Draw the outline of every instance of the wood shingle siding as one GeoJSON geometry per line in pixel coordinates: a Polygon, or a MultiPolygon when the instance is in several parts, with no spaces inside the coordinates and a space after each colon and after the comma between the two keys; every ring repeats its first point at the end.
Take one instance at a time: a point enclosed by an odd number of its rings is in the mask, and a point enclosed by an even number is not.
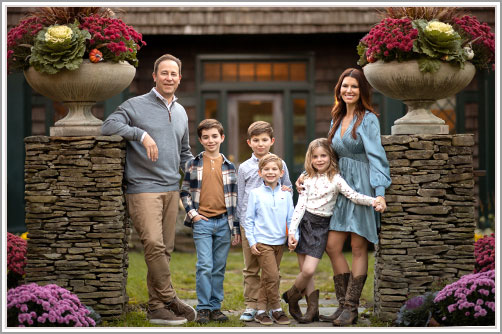
{"type": "MultiPolygon", "coordinates": [[[[384,9],[380,7],[260,7],[125,7],[113,8],[117,15],[144,35],[210,35],[233,34],[309,34],[332,33],[353,33],[366,32],[381,19],[376,9],[384,9]]],[[[469,7],[464,10],[474,15],[481,21],[487,23],[494,29],[494,8],[469,7]]],[[[8,7],[8,29],[15,25],[30,8],[26,7],[8,7]]]]}

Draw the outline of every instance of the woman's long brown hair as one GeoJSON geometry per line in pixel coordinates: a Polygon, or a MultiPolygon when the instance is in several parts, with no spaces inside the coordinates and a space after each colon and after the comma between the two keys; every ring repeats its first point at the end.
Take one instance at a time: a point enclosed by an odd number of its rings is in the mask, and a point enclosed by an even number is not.
{"type": "Polygon", "coordinates": [[[378,116],[378,115],[374,110],[371,104],[370,86],[361,70],[353,68],[347,68],[340,76],[334,90],[335,102],[331,112],[331,116],[333,121],[333,125],[328,134],[328,140],[331,142],[337,129],[347,112],[347,107],[341,96],[341,88],[343,80],[347,77],[351,77],[357,80],[359,88],[359,99],[355,110],[355,114],[357,118],[352,130],[352,136],[355,140],[357,138],[356,131],[363,119],[366,110],[368,110],[378,116]]]}

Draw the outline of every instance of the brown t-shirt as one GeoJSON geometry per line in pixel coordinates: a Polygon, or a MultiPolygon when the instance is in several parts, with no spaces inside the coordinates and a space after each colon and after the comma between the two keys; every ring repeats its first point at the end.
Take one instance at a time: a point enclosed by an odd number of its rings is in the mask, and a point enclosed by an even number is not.
{"type": "Polygon", "coordinates": [[[224,198],[222,171],[223,158],[220,154],[218,158],[211,158],[204,154],[203,157],[203,170],[202,181],[199,204],[199,214],[209,218],[225,213],[227,211],[224,198]]]}

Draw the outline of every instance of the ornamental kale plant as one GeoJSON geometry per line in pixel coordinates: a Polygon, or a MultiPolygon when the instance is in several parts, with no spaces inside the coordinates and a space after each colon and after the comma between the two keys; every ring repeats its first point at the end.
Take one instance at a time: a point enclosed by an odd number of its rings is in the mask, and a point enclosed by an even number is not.
{"type": "Polygon", "coordinates": [[[23,285],[7,291],[7,326],[12,327],[51,327],[55,326],[70,327],[84,327],[95,326],[95,321],[88,316],[90,312],[80,301],[76,295],[65,289],[54,284],[44,286],[40,286],[35,283],[23,285]]]}
{"type": "Polygon", "coordinates": [[[133,65],[138,67],[137,51],[146,44],[142,39],[142,35],[118,18],[112,17],[116,14],[108,8],[98,7],[46,7],[38,8],[7,33],[7,62],[9,72],[16,70],[25,70],[32,65],[36,70],[52,74],[64,69],[73,70],[78,68],[84,59],[88,58],[92,50],[98,49],[103,55],[103,61],[115,62],[126,61],[133,65]]]}
{"type": "Polygon", "coordinates": [[[486,23],[481,24],[475,17],[466,15],[459,19],[455,8],[417,7],[404,7],[399,9],[387,8],[386,16],[369,31],[360,41],[357,47],[359,57],[358,64],[362,66],[380,60],[385,62],[396,61],[418,60],[420,71],[433,73],[439,69],[441,62],[448,62],[462,68],[467,61],[471,61],[474,66],[479,69],[489,68],[493,63],[495,51],[494,45],[494,35],[486,23]]]}
{"type": "Polygon", "coordinates": [[[415,327],[424,327],[428,325],[432,316],[434,315],[435,305],[433,301],[437,293],[438,292],[428,292],[423,295],[416,296],[407,300],[405,304],[401,307],[397,315],[396,323],[398,326],[415,327]]]}
{"type": "Polygon", "coordinates": [[[476,260],[474,273],[483,272],[495,269],[495,240],[493,232],[490,236],[485,236],[474,243],[474,255],[476,260]]]}
{"type": "Polygon", "coordinates": [[[77,69],[83,61],[83,56],[86,49],[85,44],[87,39],[91,39],[88,31],[79,29],[77,23],[66,25],[55,25],[42,29],[36,36],[29,63],[38,71],[50,74],[54,74],[58,72],[62,69],[73,70],[77,69]]]}
{"type": "Polygon", "coordinates": [[[445,325],[450,326],[489,326],[495,324],[495,271],[491,270],[485,272],[466,275],[462,276],[459,280],[447,286],[436,295],[434,302],[437,306],[441,315],[436,320],[445,325]]]}

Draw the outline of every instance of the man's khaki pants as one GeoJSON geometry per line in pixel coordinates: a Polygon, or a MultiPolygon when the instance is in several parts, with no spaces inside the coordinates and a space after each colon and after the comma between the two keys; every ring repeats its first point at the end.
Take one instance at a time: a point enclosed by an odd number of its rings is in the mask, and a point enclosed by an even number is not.
{"type": "Polygon", "coordinates": [[[260,287],[261,286],[259,273],[260,271],[260,266],[256,256],[252,254],[249,245],[245,232],[244,228],[241,224],[242,251],[243,249],[244,265],[243,273],[244,281],[244,300],[246,308],[257,309],[257,303],[259,295],[260,287]]]}
{"type": "Polygon", "coordinates": [[[271,309],[277,309],[281,308],[279,292],[280,278],[279,270],[284,248],[284,245],[269,245],[258,243],[256,245],[257,250],[262,254],[257,257],[261,270],[261,288],[259,292],[258,303],[258,310],[267,310],[267,306],[271,309]]]}
{"type": "Polygon", "coordinates": [[[173,191],[161,193],[148,193],[126,194],[126,199],[129,213],[144,248],[144,255],[148,270],[147,275],[147,284],[149,296],[149,300],[148,305],[150,310],[156,310],[164,307],[165,303],[169,302],[177,296],[171,282],[171,276],[169,267],[171,255],[174,249],[175,231],[176,219],[178,214],[179,204],[179,191],[173,191]]]}

